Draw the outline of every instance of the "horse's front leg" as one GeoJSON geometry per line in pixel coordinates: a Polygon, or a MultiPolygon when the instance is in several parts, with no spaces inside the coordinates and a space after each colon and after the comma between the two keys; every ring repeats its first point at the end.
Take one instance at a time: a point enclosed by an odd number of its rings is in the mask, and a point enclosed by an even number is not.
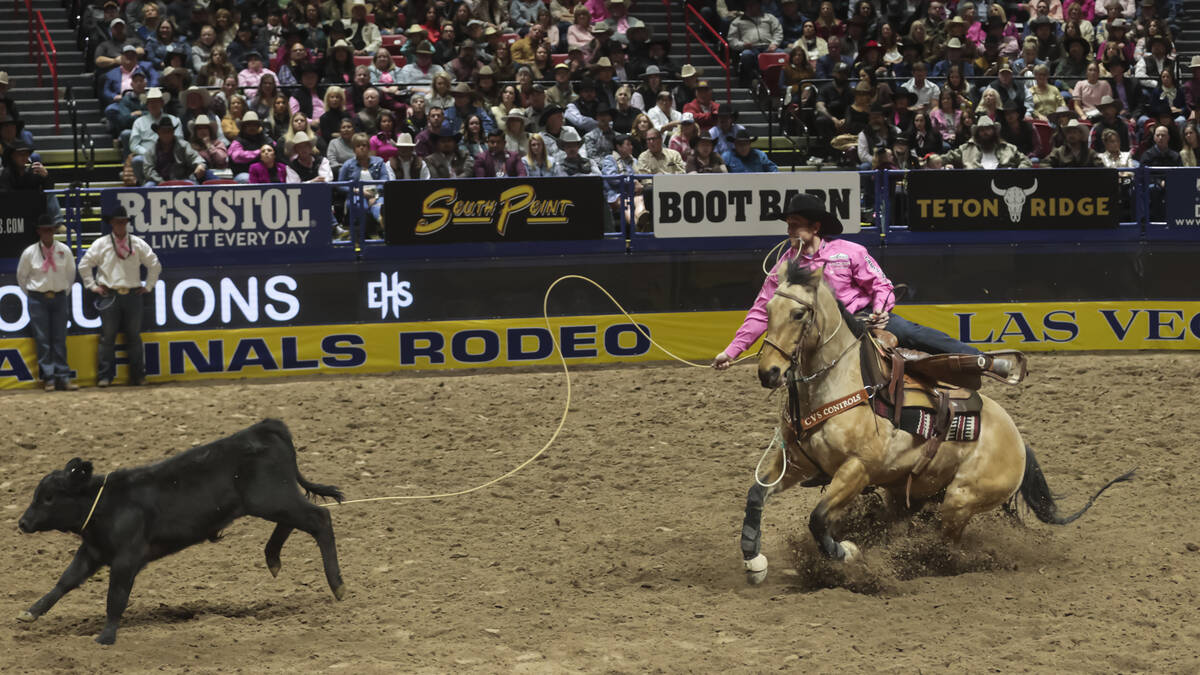
{"type": "Polygon", "coordinates": [[[743,566],[750,584],[759,584],[765,580],[767,573],[767,557],[761,552],[762,538],[761,527],[763,510],[768,497],[773,494],[787,489],[805,477],[799,467],[794,464],[787,464],[786,473],[780,481],[780,475],[786,470],[782,451],[774,454],[766,476],[758,479],[748,492],[740,543],[743,557],[743,566]]]}
{"type": "Polygon", "coordinates": [[[858,547],[849,541],[837,542],[830,533],[830,524],[838,518],[845,506],[869,484],[870,477],[862,461],[856,458],[851,458],[842,464],[834,475],[828,489],[811,515],[809,525],[812,533],[822,553],[829,558],[851,562],[858,554],[858,547]]]}

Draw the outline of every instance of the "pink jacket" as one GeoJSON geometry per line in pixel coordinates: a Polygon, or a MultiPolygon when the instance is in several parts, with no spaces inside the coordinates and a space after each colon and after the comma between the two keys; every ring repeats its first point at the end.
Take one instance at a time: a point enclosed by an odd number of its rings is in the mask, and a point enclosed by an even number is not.
{"type": "MultiPolygon", "coordinates": [[[[817,254],[810,256],[800,256],[800,262],[809,267],[823,265],[825,278],[839,300],[851,314],[868,307],[873,311],[890,311],[895,304],[893,286],[874,259],[863,246],[846,240],[823,240],[817,254]]],[[[768,328],[766,304],[774,295],[778,286],[777,274],[781,265],[787,265],[796,255],[795,249],[789,248],[767,277],[743,324],[724,353],[734,359],[753,344],[768,328]]]]}

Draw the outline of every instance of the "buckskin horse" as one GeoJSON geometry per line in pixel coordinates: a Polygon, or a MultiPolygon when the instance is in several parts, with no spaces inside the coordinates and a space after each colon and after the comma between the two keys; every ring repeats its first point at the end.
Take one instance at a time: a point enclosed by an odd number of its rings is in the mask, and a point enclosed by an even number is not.
{"type": "Polygon", "coordinates": [[[874,337],[837,302],[820,269],[791,264],[779,267],[779,288],[767,305],[768,325],[758,366],[759,379],[766,389],[788,388],[789,402],[781,417],[783,449],[773,457],[765,476],[749,490],[741,541],[745,570],[751,583],[759,583],[766,578],[767,560],[761,551],[761,516],[767,497],[799,483],[810,487],[828,481],[828,488],[809,518],[809,527],[824,556],[850,562],[860,551],[851,541],[835,541],[831,527],[854,498],[871,485],[887,489],[895,502],[907,504],[941,497],[942,535],[957,543],[971,516],[1014,502],[1018,492],[1041,522],[1064,525],[1080,517],[1109,486],[1132,478],[1133,470],[1112,480],[1093,495],[1079,512],[1062,517],[1037,461],[1008,413],[993,400],[976,392],[987,356],[947,355],[925,358],[942,367],[938,375],[961,368],[970,388],[937,387],[939,382],[956,376],[925,378],[912,360],[914,378],[902,379],[895,369],[904,369],[904,359],[879,346],[874,337]],[[979,367],[971,374],[969,365],[977,359],[979,367]]]}

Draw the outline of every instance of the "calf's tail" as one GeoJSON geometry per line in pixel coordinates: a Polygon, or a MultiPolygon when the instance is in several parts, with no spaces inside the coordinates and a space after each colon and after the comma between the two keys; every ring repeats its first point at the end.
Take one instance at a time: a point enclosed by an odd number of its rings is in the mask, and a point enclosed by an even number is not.
{"type": "Polygon", "coordinates": [[[291,451],[291,456],[296,472],[297,481],[304,490],[307,498],[312,499],[314,495],[333,499],[340,503],[345,499],[343,493],[335,486],[309,482],[299,472],[295,449],[291,434],[286,425],[281,420],[265,419],[262,424],[269,426],[271,431],[280,437],[291,451]]]}
{"type": "Polygon", "coordinates": [[[1059,515],[1057,505],[1031,447],[1026,444],[1026,464],[1025,473],[1019,491],[1024,500],[1040,521],[1049,524],[1065,525],[1081,517],[1092,505],[1097,498],[1110,487],[1117,483],[1132,480],[1136,470],[1132,470],[1113,479],[1098,490],[1078,512],[1065,517],[1059,515]]]}

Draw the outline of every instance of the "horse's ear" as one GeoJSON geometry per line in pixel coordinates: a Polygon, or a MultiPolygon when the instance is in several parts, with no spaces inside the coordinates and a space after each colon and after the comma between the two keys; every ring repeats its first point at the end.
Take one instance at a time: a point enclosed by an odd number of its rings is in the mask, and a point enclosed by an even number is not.
{"type": "Polygon", "coordinates": [[[777,270],[776,274],[778,283],[781,286],[789,283],[788,280],[789,270],[790,263],[785,263],[777,266],[777,270]]]}
{"type": "Polygon", "coordinates": [[[824,276],[823,269],[824,271],[824,264],[811,268],[811,273],[807,285],[815,289],[819,286],[824,276]]]}

